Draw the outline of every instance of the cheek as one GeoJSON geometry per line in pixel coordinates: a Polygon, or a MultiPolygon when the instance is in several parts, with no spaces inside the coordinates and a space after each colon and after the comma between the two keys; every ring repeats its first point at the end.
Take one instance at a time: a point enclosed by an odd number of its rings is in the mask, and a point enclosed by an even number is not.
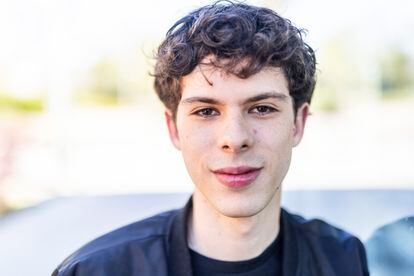
{"type": "Polygon", "coordinates": [[[293,140],[293,134],[292,127],[286,124],[274,124],[272,125],[267,125],[259,127],[253,129],[253,133],[255,137],[256,142],[262,147],[267,149],[268,151],[276,153],[280,153],[284,152],[289,151],[292,146],[293,140]]]}
{"type": "Polygon", "coordinates": [[[284,127],[279,124],[273,124],[272,126],[268,125],[264,127],[260,127],[253,129],[253,133],[255,134],[258,158],[262,159],[265,165],[265,169],[263,185],[262,187],[267,187],[264,189],[272,189],[279,186],[286,174],[290,165],[291,153],[291,134],[284,127]],[[278,185],[274,186],[276,182],[278,185]]]}
{"type": "Polygon", "coordinates": [[[212,134],[203,127],[191,127],[182,132],[180,136],[181,142],[181,152],[187,171],[190,176],[192,180],[196,185],[200,185],[205,182],[207,178],[205,174],[212,162],[212,156],[214,156],[214,146],[212,134]]]}
{"type": "Polygon", "coordinates": [[[197,158],[201,157],[207,150],[212,148],[213,144],[213,137],[212,133],[206,127],[198,126],[194,126],[185,129],[184,128],[180,134],[180,139],[182,147],[183,154],[197,158]]]}
{"type": "Polygon", "coordinates": [[[279,125],[278,127],[269,128],[267,132],[266,138],[263,138],[262,148],[264,149],[265,155],[268,162],[269,167],[268,167],[272,180],[278,183],[284,178],[288,170],[290,164],[292,152],[292,148],[293,138],[291,129],[286,126],[279,125]]]}

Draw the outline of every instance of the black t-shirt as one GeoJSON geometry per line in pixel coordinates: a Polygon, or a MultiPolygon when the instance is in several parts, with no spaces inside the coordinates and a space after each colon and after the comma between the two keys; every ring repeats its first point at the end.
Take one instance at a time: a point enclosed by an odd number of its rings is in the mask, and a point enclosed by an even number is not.
{"type": "Polygon", "coordinates": [[[230,275],[235,276],[235,275],[242,276],[254,276],[273,275],[275,276],[282,275],[282,241],[281,232],[278,236],[266,250],[258,256],[252,259],[243,261],[222,261],[213,259],[202,255],[190,249],[191,260],[193,271],[195,276],[226,276],[230,275]]]}

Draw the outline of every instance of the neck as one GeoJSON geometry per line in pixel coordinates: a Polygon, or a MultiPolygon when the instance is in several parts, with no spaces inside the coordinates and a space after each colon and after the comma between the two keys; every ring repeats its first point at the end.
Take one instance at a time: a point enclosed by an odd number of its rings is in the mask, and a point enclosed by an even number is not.
{"type": "Polygon", "coordinates": [[[188,242],[191,249],[205,256],[216,259],[226,261],[236,261],[247,260],[259,256],[276,238],[279,232],[280,204],[280,189],[263,210],[252,216],[239,218],[229,217],[222,214],[217,211],[200,192],[196,190],[193,196],[193,208],[188,220],[188,242]]]}

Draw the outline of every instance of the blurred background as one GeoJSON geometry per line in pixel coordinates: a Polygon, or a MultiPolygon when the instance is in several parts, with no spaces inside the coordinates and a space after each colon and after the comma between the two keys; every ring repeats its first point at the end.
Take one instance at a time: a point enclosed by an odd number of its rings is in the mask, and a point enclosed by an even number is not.
{"type": "MultiPolygon", "coordinates": [[[[189,11],[210,1],[182,0],[171,1],[105,0],[0,0],[0,217],[1,259],[9,254],[8,267],[17,268],[22,255],[20,248],[26,248],[26,261],[32,261],[38,247],[54,256],[39,274],[3,272],[4,275],[45,275],[65,256],[89,239],[136,218],[122,215],[140,208],[135,197],[123,197],[127,194],[180,194],[173,197],[141,198],[146,214],[181,204],[193,187],[180,156],[170,143],[163,119],[163,108],[153,90],[151,76],[154,51],[171,25],[189,11]],[[53,254],[52,246],[60,243],[62,250],[53,254]],[[91,223],[93,215],[102,223],[91,223]],[[66,236],[54,237],[66,229],[66,236]],[[56,199],[74,198],[72,202],[56,199]],[[89,226],[95,229],[85,234],[89,226]],[[104,210],[97,217],[96,210],[104,210]],[[22,243],[15,243],[26,236],[22,243]]],[[[291,169],[284,183],[288,203],[299,211],[307,210],[309,215],[317,215],[324,211],[337,224],[362,226],[365,218],[378,220],[358,232],[364,240],[378,226],[414,212],[414,171],[412,167],[414,152],[414,29],[413,5],[410,1],[354,0],[343,1],[335,0],[253,0],[248,3],[270,7],[299,26],[309,30],[305,40],[315,49],[318,62],[318,81],[304,139],[299,147],[295,148],[291,169]],[[371,208],[360,211],[365,204],[371,208]]]]}
{"type": "MultiPolygon", "coordinates": [[[[56,196],[72,195],[120,194],[142,192],[189,192],[193,188],[178,153],[170,144],[163,120],[162,107],[153,91],[150,73],[154,64],[153,53],[168,29],[178,18],[206,1],[184,0],[170,1],[102,0],[18,0],[12,1],[0,0],[0,208],[2,212],[12,209],[25,207],[56,196]]],[[[409,1],[346,1],[302,0],[264,1],[256,0],[249,3],[271,7],[309,32],[306,39],[316,51],[318,63],[318,81],[312,106],[312,113],[303,143],[295,149],[292,166],[284,185],[286,189],[383,189],[414,188],[413,156],[414,149],[414,22],[409,1]]]]}

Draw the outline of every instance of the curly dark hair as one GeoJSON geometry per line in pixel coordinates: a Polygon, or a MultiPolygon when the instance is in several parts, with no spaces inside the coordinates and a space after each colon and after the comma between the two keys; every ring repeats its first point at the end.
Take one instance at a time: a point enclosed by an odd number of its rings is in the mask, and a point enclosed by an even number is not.
{"type": "Polygon", "coordinates": [[[165,39],[159,47],[156,56],[156,62],[154,74],[155,79],[154,84],[155,90],[160,99],[175,117],[178,105],[181,98],[180,79],[190,73],[209,55],[215,58],[209,63],[241,78],[247,78],[266,67],[280,67],[287,78],[289,91],[293,101],[295,114],[301,105],[306,102],[310,103],[316,81],[316,62],[314,52],[310,46],[304,42],[302,37],[305,31],[294,26],[291,21],[282,17],[275,12],[267,8],[253,6],[242,3],[229,1],[219,1],[213,4],[199,8],[176,22],[168,31],[165,39]]]}

